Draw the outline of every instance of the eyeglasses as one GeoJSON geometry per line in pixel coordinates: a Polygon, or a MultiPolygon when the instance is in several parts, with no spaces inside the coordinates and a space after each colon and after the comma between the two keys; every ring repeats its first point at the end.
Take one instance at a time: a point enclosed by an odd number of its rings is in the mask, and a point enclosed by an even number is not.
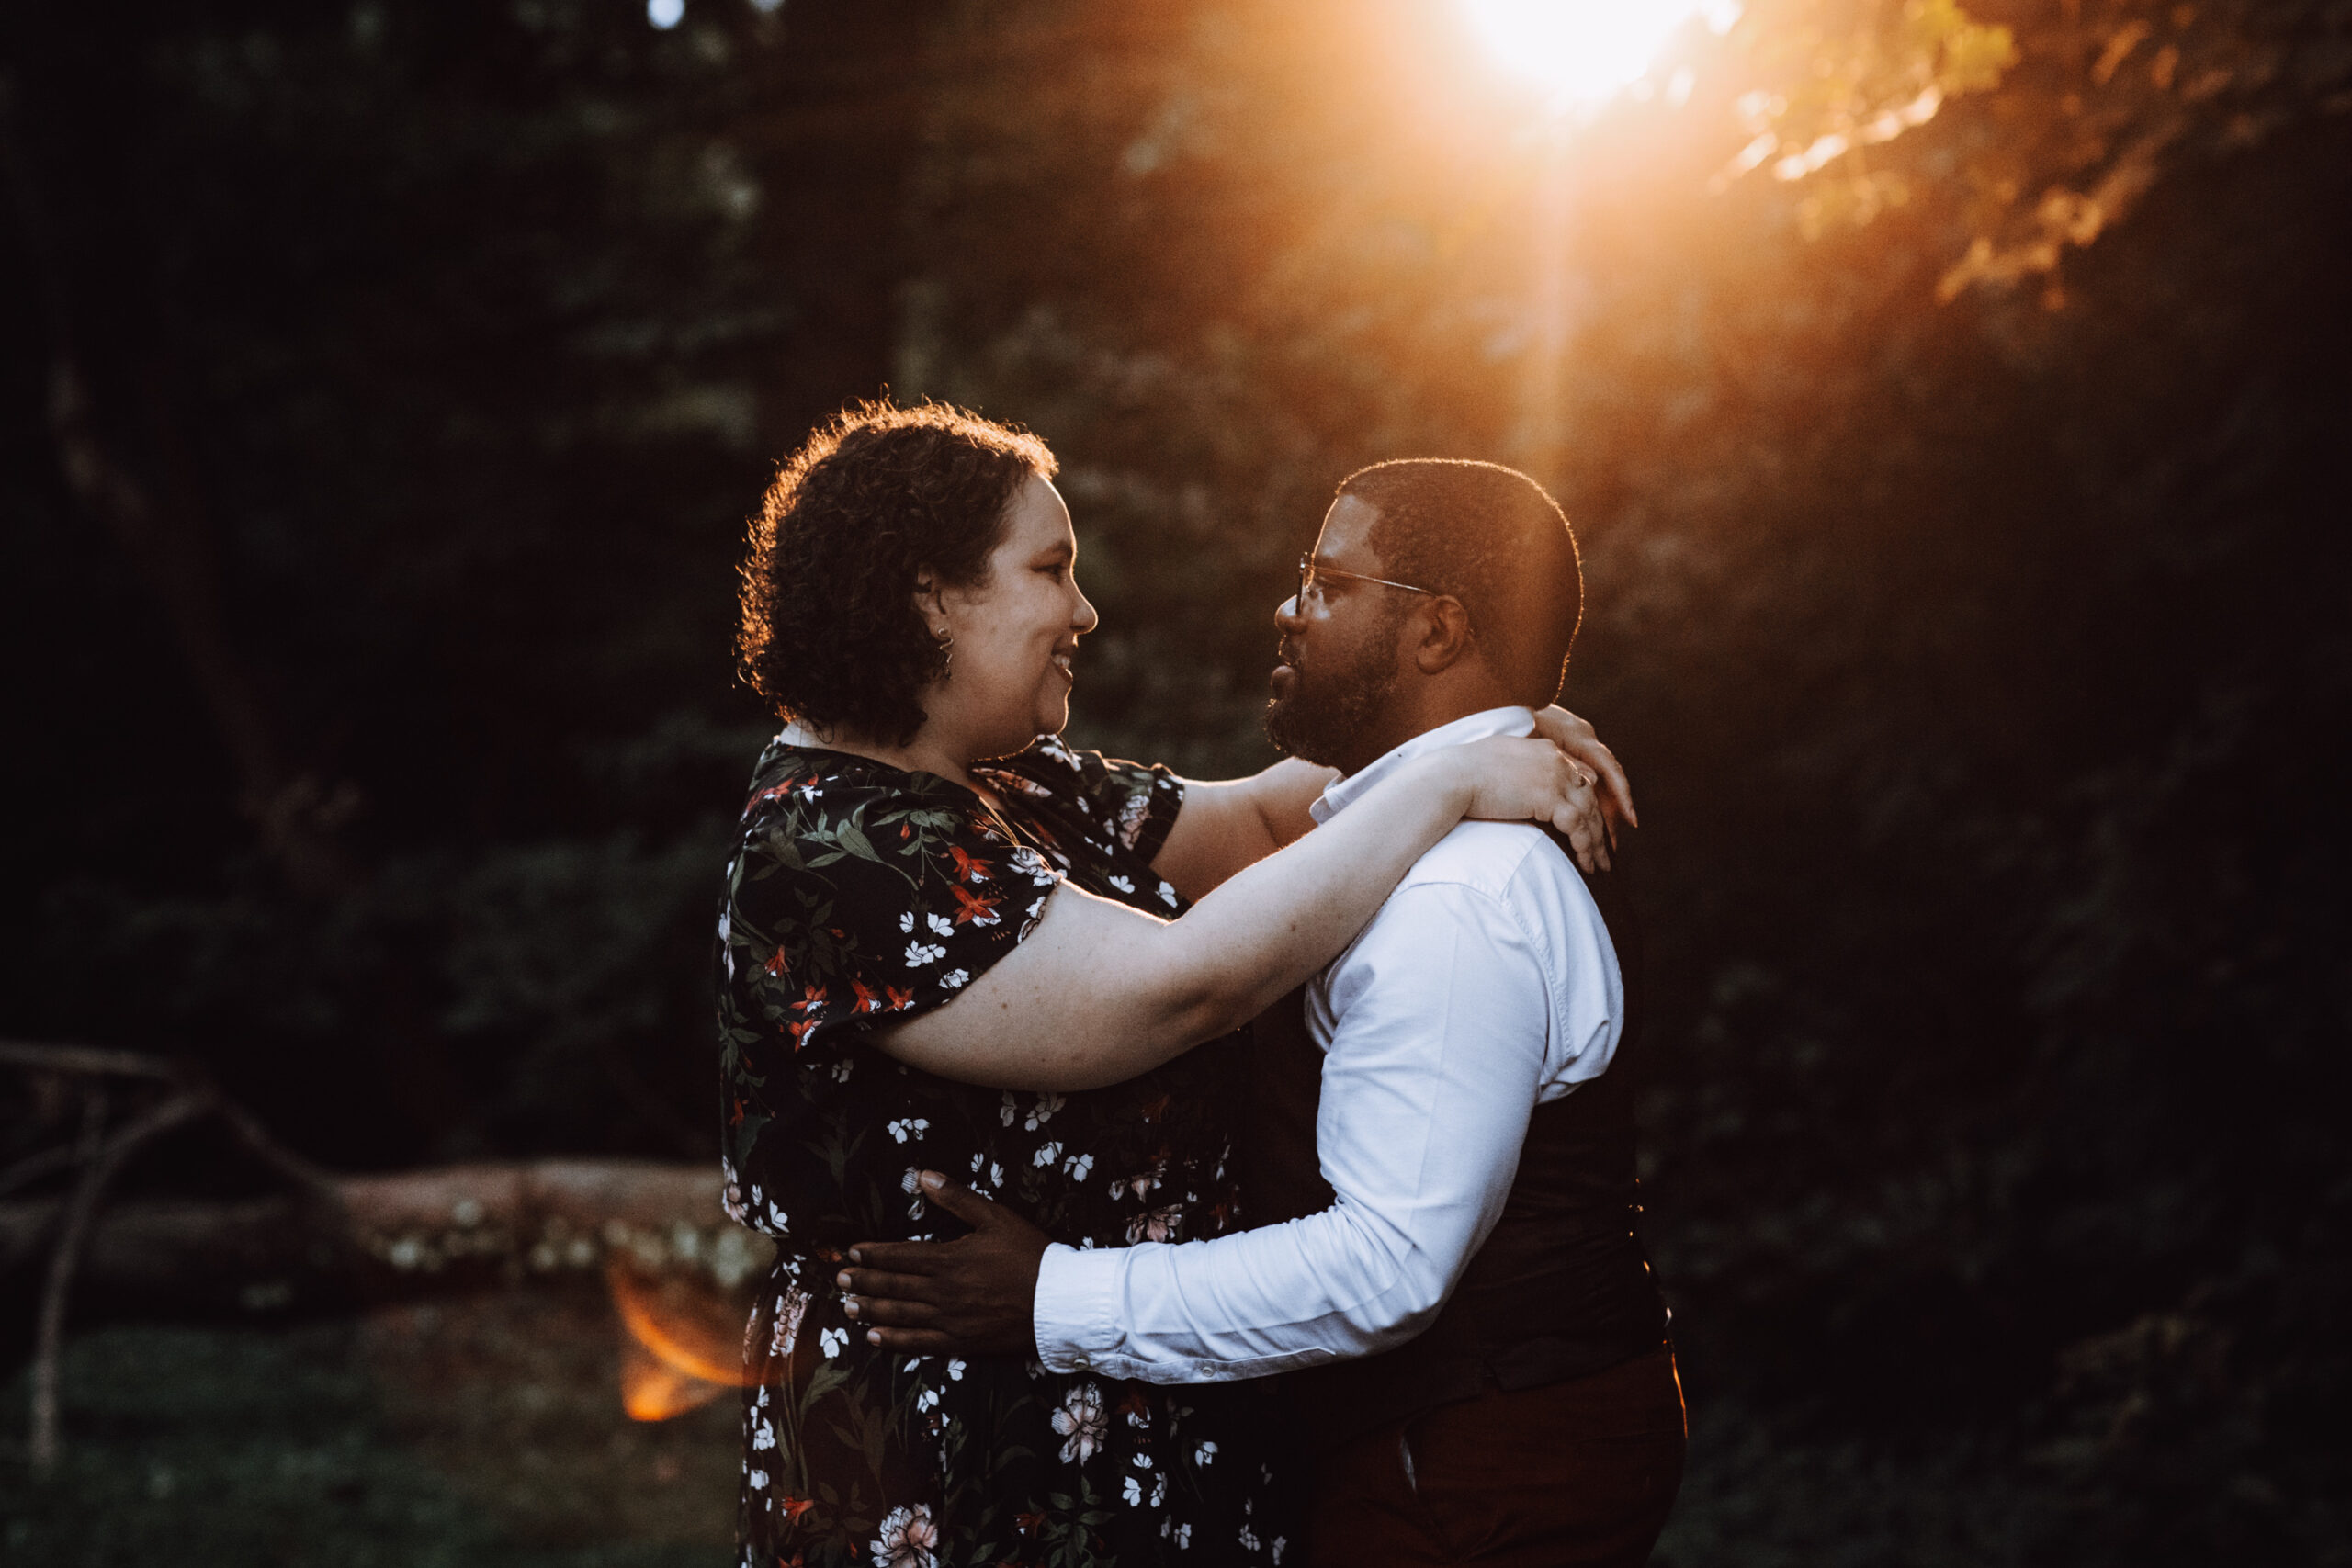
{"type": "Polygon", "coordinates": [[[1299,563],[1300,575],[1296,602],[1303,611],[1311,603],[1321,603],[1315,585],[1318,577],[1324,577],[1366,582],[1430,596],[1439,596],[1436,591],[1410,584],[1343,570],[1319,562],[1308,552],[1301,556],[1299,563]]]}

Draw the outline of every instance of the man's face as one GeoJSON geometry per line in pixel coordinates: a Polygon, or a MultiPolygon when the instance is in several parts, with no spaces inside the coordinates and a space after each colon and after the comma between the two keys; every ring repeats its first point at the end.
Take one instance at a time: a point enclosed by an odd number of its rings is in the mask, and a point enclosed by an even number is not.
{"type": "MultiPolygon", "coordinates": [[[[1281,750],[1308,761],[1352,772],[1379,754],[1364,749],[1387,728],[1384,722],[1398,682],[1397,630],[1417,597],[1397,589],[1347,578],[1317,578],[1307,603],[1288,600],[1276,611],[1281,661],[1272,673],[1270,703],[1263,718],[1267,735],[1281,750]]],[[[1329,510],[1311,557],[1319,565],[1370,577],[1389,577],[1368,538],[1377,510],[1353,496],[1342,496],[1329,510]]]]}

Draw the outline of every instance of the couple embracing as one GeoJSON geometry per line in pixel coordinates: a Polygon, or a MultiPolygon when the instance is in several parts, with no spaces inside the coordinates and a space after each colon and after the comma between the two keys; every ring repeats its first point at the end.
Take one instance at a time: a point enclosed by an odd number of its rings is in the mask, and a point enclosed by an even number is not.
{"type": "Polygon", "coordinates": [[[779,1256],[748,1325],[741,1561],[749,1568],[1642,1562],[1679,1485],[1685,1428],[1665,1314],[1639,1246],[1625,1064],[1639,1024],[1638,961],[1608,852],[1630,799],[1613,757],[1555,697],[1582,604],[1574,540],[1557,505],[1526,477],[1487,464],[1418,460],[1376,465],[1344,480],[1284,604],[1267,729],[1289,759],[1250,778],[1204,783],[1062,745],[1078,639],[1094,626],[1051,453],[1036,438],[947,408],[867,407],[842,415],[786,464],[767,494],[743,570],[741,667],[787,724],[760,761],[728,871],[719,936],[727,1202],[735,1218],[776,1238],[779,1256]]]}

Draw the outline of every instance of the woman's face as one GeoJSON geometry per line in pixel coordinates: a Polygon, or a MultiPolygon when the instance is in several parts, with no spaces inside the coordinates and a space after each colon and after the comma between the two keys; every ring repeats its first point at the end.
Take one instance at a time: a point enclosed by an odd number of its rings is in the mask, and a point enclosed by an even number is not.
{"type": "Polygon", "coordinates": [[[1054,485],[1033,473],[1008,504],[1005,536],[989,558],[988,574],[974,586],[939,589],[934,622],[952,635],[950,676],[925,691],[923,704],[942,735],[971,760],[1017,751],[1039,733],[1058,732],[1067,723],[1076,641],[1100,619],[1074,581],[1076,546],[1068,510],[1054,485]]]}

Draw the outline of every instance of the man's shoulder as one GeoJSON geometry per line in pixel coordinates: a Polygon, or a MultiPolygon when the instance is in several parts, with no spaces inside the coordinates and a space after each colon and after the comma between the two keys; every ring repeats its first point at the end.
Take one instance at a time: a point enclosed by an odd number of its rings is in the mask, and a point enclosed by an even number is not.
{"type": "Polygon", "coordinates": [[[1399,888],[1460,886],[1503,901],[1531,894],[1557,894],[1572,886],[1582,892],[1582,879],[1572,860],[1536,824],[1464,820],[1414,863],[1399,888]]]}

